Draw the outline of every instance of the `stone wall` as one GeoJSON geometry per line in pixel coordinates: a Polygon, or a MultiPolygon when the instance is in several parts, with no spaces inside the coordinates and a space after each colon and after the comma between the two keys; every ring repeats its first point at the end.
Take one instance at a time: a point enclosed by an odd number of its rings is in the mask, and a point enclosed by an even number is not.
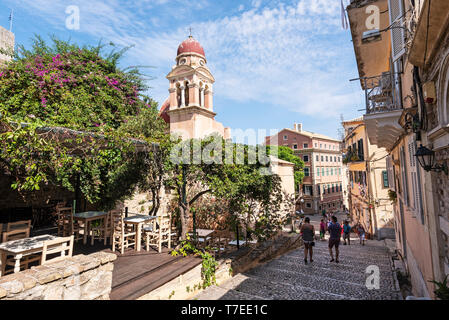
{"type": "Polygon", "coordinates": [[[83,255],[79,255],[57,262],[39,266],[17,273],[8,275],[0,278],[0,300],[109,300],[112,284],[113,261],[117,258],[115,254],[102,252],[98,252],[87,256],[83,255]]]}

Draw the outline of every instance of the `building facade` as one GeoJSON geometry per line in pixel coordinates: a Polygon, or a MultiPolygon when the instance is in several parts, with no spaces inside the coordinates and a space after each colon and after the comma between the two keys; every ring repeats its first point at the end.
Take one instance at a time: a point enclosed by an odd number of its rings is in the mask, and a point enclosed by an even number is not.
{"type": "Polygon", "coordinates": [[[362,224],[367,232],[368,238],[382,239],[395,237],[394,228],[394,220],[393,207],[389,199],[388,194],[389,187],[388,174],[386,166],[386,156],[388,155],[385,149],[372,145],[367,137],[366,127],[363,118],[359,118],[343,122],[342,124],[345,130],[344,147],[344,156],[343,163],[347,164],[348,170],[348,191],[347,195],[349,210],[353,223],[358,223],[362,224]]]}
{"type": "Polygon", "coordinates": [[[446,170],[449,157],[449,109],[448,104],[449,76],[449,2],[445,0],[406,1],[402,0],[353,0],[347,8],[361,85],[366,97],[366,112],[364,119],[370,143],[387,150],[387,168],[391,199],[394,203],[394,210],[397,251],[405,263],[412,285],[414,295],[435,298],[435,286],[430,280],[442,281],[449,272],[449,177],[446,170]],[[378,6],[380,14],[380,25],[378,30],[367,30],[366,21],[370,17],[367,8],[372,5],[378,6]],[[427,166],[425,161],[431,161],[434,155],[436,161],[427,166]]]}
{"type": "Polygon", "coordinates": [[[305,163],[303,184],[300,186],[296,186],[296,190],[301,194],[305,202],[297,209],[301,209],[307,214],[316,214],[324,211],[333,213],[344,210],[343,197],[343,189],[341,141],[316,133],[306,131],[302,129],[302,124],[295,124],[293,130],[287,128],[280,130],[278,134],[266,138],[266,144],[271,145],[286,146],[292,149],[295,155],[299,156],[305,163]]]}
{"type": "MultiPolygon", "coordinates": [[[[0,26],[0,48],[9,51],[14,49],[15,41],[15,37],[13,33],[0,26]]],[[[6,62],[11,60],[11,57],[7,55],[0,53],[0,66],[6,62]]]]}
{"type": "Polygon", "coordinates": [[[218,133],[226,139],[230,139],[230,129],[225,127],[220,123],[215,120],[216,113],[213,110],[213,85],[215,80],[208,67],[204,50],[200,43],[190,36],[180,44],[177,51],[176,64],[167,76],[169,83],[169,97],[163,105],[160,111],[162,116],[170,125],[170,133],[180,135],[184,139],[199,139],[211,134],[218,133]]]}

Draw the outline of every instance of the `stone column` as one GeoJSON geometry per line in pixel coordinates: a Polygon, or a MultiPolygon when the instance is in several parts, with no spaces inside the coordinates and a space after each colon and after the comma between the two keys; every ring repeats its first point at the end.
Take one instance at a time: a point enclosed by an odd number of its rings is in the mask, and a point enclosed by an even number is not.
{"type": "Polygon", "coordinates": [[[178,107],[176,92],[177,91],[176,88],[170,88],[169,91],[169,97],[170,105],[170,109],[174,109],[178,107]]]}
{"type": "Polygon", "coordinates": [[[209,89],[205,91],[205,100],[204,104],[206,108],[212,110],[213,108],[212,97],[213,99],[213,92],[209,89]]]}
{"type": "Polygon", "coordinates": [[[200,101],[200,106],[202,107],[206,106],[205,105],[204,97],[205,98],[204,92],[204,88],[200,87],[200,98],[201,96],[200,101]]]}
{"type": "Polygon", "coordinates": [[[198,101],[198,96],[196,88],[198,87],[198,85],[194,83],[192,84],[188,84],[189,92],[189,105],[192,105],[199,104],[198,101]]]}

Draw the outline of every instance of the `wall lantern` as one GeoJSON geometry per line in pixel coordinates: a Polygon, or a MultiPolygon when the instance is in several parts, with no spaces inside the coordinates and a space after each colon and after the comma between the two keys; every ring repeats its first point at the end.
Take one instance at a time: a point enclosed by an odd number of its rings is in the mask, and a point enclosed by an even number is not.
{"type": "Polygon", "coordinates": [[[443,171],[447,176],[448,174],[448,168],[445,162],[443,165],[435,165],[435,152],[421,145],[420,146],[415,155],[417,158],[419,163],[423,169],[427,172],[432,171],[439,172],[443,171]]]}

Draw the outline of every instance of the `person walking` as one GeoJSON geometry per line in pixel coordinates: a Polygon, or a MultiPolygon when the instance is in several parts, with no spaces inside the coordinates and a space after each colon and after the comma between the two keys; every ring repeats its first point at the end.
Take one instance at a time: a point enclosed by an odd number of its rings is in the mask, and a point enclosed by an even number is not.
{"type": "Polygon", "coordinates": [[[324,219],[321,219],[320,226],[320,239],[323,240],[324,240],[326,229],[326,222],[325,224],[324,219]]]}
{"type": "Polygon", "coordinates": [[[335,251],[336,255],[335,262],[339,264],[339,247],[341,235],[341,229],[342,229],[335,216],[332,216],[332,221],[328,228],[330,234],[328,248],[329,246],[329,251],[331,258],[330,262],[334,261],[333,251],[332,249],[335,245],[335,251]]]}
{"type": "Polygon", "coordinates": [[[360,244],[365,245],[365,230],[363,226],[359,223],[357,228],[359,236],[360,242],[360,244]]]}
{"type": "Polygon", "coordinates": [[[302,226],[300,230],[304,244],[304,260],[305,264],[307,264],[307,260],[308,254],[310,257],[310,262],[313,262],[313,253],[314,239],[315,231],[314,226],[310,223],[310,219],[311,218],[307,217],[304,219],[304,223],[302,226]]]}
{"type": "Polygon", "coordinates": [[[350,245],[350,238],[351,226],[350,226],[348,221],[346,220],[344,221],[343,230],[343,235],[344,245],[346,245],[346,238],[348,242],[348,245],[350,245]]]}

